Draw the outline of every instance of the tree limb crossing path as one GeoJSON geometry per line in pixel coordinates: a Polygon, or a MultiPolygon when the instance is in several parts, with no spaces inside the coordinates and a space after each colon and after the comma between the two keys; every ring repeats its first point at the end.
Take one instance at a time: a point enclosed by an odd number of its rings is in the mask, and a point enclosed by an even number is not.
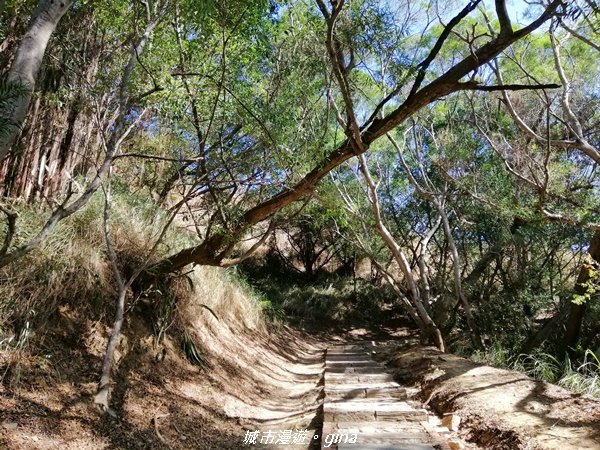
{"type": "Polygon", "coordinates": [[[375,341],[355,344],[334,345],[328,348],[325,357],[325,368],[322,449],[349,450],[438,450],[450,448],[439,431],[445,430],[428,421],[428,412],[415,402],[408,400],[407,389],[395,382],[383,365],[375,361],[372,356],[377,347],[375,341]]]}

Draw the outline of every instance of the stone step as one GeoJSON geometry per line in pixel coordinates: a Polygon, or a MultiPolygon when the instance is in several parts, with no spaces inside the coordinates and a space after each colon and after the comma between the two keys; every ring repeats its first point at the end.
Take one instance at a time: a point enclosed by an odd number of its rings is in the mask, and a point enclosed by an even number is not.
{"type": "Polygon", "coordinates": [[[366,435],[381,434],[386,434],[401,433],[407,435],[412,435],[427,434],[427,430],[423,427],[421,422],[403,422],[399,421],[393,422],[382,422],[374,421],[362,422],[331,422],[335,425],[331,429],[336,431],[334,432],[357,433],[366,435]]]}
{"type": "Polygon", "coordinates": [[[422,422],[409,422],[391,421],[387,422],[373,421],[352,421],[350,422],[342,420],[340,421],[330,421],[325,424],[323,430],[325,435],[325,430],[329,434],[337,432],[337,430],[348,430],[349,432],[371,434],[376,432],[385,433],[401,432],[412,433],[419,433],[428,430],[422,426],[422,422]]]}
{"type": "Polygon", "coordinates": [[[382,382],[370,382],[342,383],[338,383],[327,386],[325,386],[325,390],[334,390],[357,389],[394,389],[392,388],[406,389],[394,381],[384,381],[382,382]]]}
{"type": "Polygon", "coordinates": [[[405,401],[407,397],[407,389],[395,382],[393,376],[386,372],[385,366],[373,360],[372,356],[377,348],[370,340],[361,343],[343,344],[328,347],[325,357],[324,388],[325,398],[323,408],[322,449],[345,450],[430,450],[437,448],[426,442],[431,442],[432,436],[422,424],[426,422],[428,418],[426,410],[413,406],[405,401]]]}
{"type": "Polygon", "coordinates": [[[328,373],[347,373],[370,374],[386,374],[385,370],[382,366],[373,365],[369,366],[356,367],[350,366],[326,367],[325,372],[328,373]]]}
{"type": "Polygon", "coordinates": [[[350,360],[327,360],[325,363],[326,367],[376,367],[385,368],[385,366],[365,357],[364,359],[350,360]]]}
{"type": "Polygon", "coordinates": [[[361,433],[357,433],[347,430],[342,429],[335,432],[339,435],[349,434],[354,433],[358,435],[357,444],[417,444],[426,442],[431,438],[425,431],[417,432],[385,432],[361,433]]]}
{"type": "Polygon", "coordinates": [[[331,351],[369,351],[374,348],[371,342],[362,342],[364,343],[348,344],[339,344],[330,346],[327,350],[328,352],[331,351]]]}
{"type": "MultiPolygon", "coordinates": [[[[364,445],[360,445],[360,450],[438,450],[433,445],[429,444],[397,444],[399,445],[391,444],[366,444],[364,445]]],[[[356,444],[344,443],[339,443],[336,448],[338,450],[357,450],[356,444]]]]}
{"type": "Polygon", "coordinates": [[[394,382],[393,375],[386,373],[353,374],[345,374],[325,372],[324,376],[325,385],[330,383],[335,384],[346,384],[369,383],[394,382]]]}
{"type": "Polygon", "coordinates": [[[333,358],[342,359],[346,358],[351,359],[355,359],[360,358],[365,359],[370,358],[369,353],[361,351],[355,352],[338,352],[332,351],[326,353],[325,359],[328,360],[333,358]]]}

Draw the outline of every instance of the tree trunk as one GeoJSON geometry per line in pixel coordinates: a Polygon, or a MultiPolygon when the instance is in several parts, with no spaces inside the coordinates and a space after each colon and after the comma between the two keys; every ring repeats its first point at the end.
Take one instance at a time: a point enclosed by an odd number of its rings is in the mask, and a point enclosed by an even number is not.
{"type": "MultiPolygon", "coordinates": [[[[586,301],[579,303],[571,302],[567,320],[564,340],[563,345],[563,353],[567,353],[574,357],[574,351],[579,341],[583,319],[586,308],[586,301]]],[[[600,230],[597,230],[592,237],[588,254],[588,261],[584,262],[580,270],[575,287],[575,294],[580,295],[586,295],[587,291],[587,284],[591,278],[591,272],[599,270],[600,262],[600,230]]]]}
{"type": "Polygon", "coordinates": [[[108,343],[102,367],[102,371],[97,393],[94,398],[94,402],[102,407],[104,411],[110,414],[111,416],[116,417],[116,413],[109,407],[109,399],[111,372],[115,353],[124,319],[124,310],[127,291],[127,287],[121,286],[118,294],[116,316],[108,343]]]}
{"type": "Polygon", "coordinates": [[[483,341],[473,315],[471,307],[462,287],[459,253],[454,240],[447,215],[441,202],[437,198],[433,198],[433,202],[441,218],[444,232],[451,253],[455,292],[458,300],[462,305],[470,332],[471,338],[474,346],[478,349],[484,349],[483,341]]]}
{"type": "Polygon", "coordinates": [[[22,124],[26,116],[34,89],[36,81],[49,40],[60,20],[74,2],[70,0],[39,0],[37,8],[31,20],[29,28],[22,40],[14,60],[8,73],[6,82],[20,85],[25,89],[25,93],[17,98],[8,102],[4,108],[0,109],[0,117],[9,120],[12,124],[6,132],[0,135],[0,162],[4,159],[19,133],[22,124]]]}
{"type": "Polygon", "coordinates": [[[430,339],[440,351],[445,352],[445,344],[440,330],[425,307],[420,294],[409,263],[406,256],[389,231],[383,221],[377,193],[377,188],[371,176],[365,157],[361,153],[358,157],[360,164],[360,169],[366,182],[368,200],[371,207],[376,224],[375,229],[390,251],[401,270],[408,288],[410,299],[420,319],[423,323],[426,331],[426,339],[430,339]]]}

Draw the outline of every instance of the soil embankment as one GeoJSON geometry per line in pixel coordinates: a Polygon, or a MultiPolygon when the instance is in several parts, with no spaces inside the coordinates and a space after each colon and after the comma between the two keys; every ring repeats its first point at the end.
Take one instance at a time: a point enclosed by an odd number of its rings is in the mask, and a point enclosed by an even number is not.
{"type": "MultiPolygon", "coordinates": [[[[13,365],[0,386],[0,449],[20,450],[151,449],[242,449],[246,431],[272,429],[318,429],[324,344],[319,339],[284,326],[270,333],[262,327],[250,329],[240,320],[218,311],[219,321],[203,308],[192,307],[181,312],[208,367],[201,369],[186,359],[177,342],[168,337],[157,349],[152,327],[139,317],[132,317],[125,326],[117,360],[111,404],[118,414],[117,420],[105,415],[92,403],[109,328],[105,325],[76,316],[73,312],[63,311],[54,318],[54,327],[37,350],[22,356],[18,366],[13,365]],[[18,384],[10,385],[16,370],[19,374],[18,384]]],[[[267,446],[255,445],[258,450],[267,446]]]]}
{"type": "Polygon", "coordinates": [[[516,449],[580,450],[600,448],[600,401],[572,393],[555,385],[534,380],[522,373],[485,366],[454,355],[442,353],[431,347],[391,345],[381,355],[394,369],[397,380],[419,387],[422,399],[440,414],[454,413],[463,418],[460,433],[465,441],[475,442],[487,449],[516,449]]]}

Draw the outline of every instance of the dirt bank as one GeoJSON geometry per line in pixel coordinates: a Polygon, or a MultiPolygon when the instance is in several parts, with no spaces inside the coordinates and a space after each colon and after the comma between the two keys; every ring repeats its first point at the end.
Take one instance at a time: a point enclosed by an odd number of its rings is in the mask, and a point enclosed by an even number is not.
{"type": "Polygon", "coordinates": [[[460,434],[465,441],[475,442],[487,449],[538,449],[579,450],[600,448],[600,402],[586,396],[573,394],[555,385],[536,381],[520,373],[477,364],[469,360],[449,354],[442,353],[433,348],[415,345],[405,346],[393,344],[380,355],[390,366],[395,368],[395,374],[400,382],[420,387],[422,397],[438,414],[457,413],[462,419],[460,434]]]}
{"type": "MultiPolygon", "coordinates": [[[[302,428],[315,429],[319,426],[317,414],[324,346],[317,339],[283,326],[274,332],[247,329],[241,321],[213,318],[211,314],[195,310],[181,312],[188,318],[196,344],[211,367],[203,370],[187,361],[176,342],[168,338],[162,348],[156,349],[152,327],[139,318],[133,318],[126,324],[118,358],[112,402],[119,416],[116,420],[100,412],[92,402],[108,331],[108,326],[63,311],[54,318],[54,330],[47,335],[38,349],[30,349],[17,368],[13,365],[0,388],[0,449],[74,449],[237,449],[242,447],[246,430],[273,428],[302,428]],[[14,380],[15,370],[19,370],[18,385],[10,386],[8,380],[14,380]]],[[[0,353],[0,366],[8,367],[8,354],[0,353]]]]}

